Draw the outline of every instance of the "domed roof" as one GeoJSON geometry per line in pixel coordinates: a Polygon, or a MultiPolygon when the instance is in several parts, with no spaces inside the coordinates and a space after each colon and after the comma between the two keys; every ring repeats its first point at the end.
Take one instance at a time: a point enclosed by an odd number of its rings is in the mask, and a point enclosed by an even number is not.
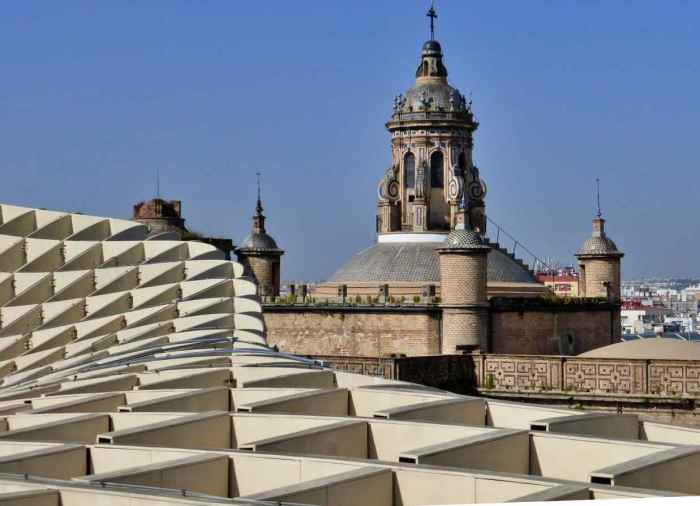
{"type": "Polygon", "coordinates": [[[489,247],[485,245],[480,235],[476,231],[465,229],[456,229],[451,231],[446,240],[443,249],[488,249],[489,247]]]}
{"type": "Polygon", "coordinates": [[[444,110],[448,111],[452,108],[461,109],[466,105],[463,95],[455,88],[444,82],[421,82],[408,89],[404,96],[406,100],[406,108],[411,111],[434,110],[444,110]]]}
{"type": "Polygon", "coordinates": [[[443,62],[442,49],[440,43],[435,40],[430,40],[424,43],[421,53],[421,60],[415,74],[416,79],[415,84],[403,94],[398,95],[394,101],[394,115],[417,113],[438,113],[442,114],[446,112],[471,114],[471,108],[457,88],[450,86],[447,81],[448,71],[443,62]]]}
{"type": "Polygon", "coordinates": [[[612,255],[621,254],[613,240],[605,236],[600,237],[592,237],[586,240],[578,251],[576,255],[612,255]]]}
{"type": "Polygon", "coordinates": [[[434,40],[429,40],[423,45],[422,52],[423,55],[441,55],[442,51],[441,46],[438,41],[434,40]]]}
{"type": "Polygon", "coordinates": [[[275,240],[265,232],[253,232],[247,236],[238,247],[238,249],[259,250],[279,250],[278,246],[275,240]]]}
{"type": "Polygon", "coordinates": [[[239,251],[243,250],[265,251],[271,251],[283,253],[278,247],[277,243],[271,236],[266,233],[265,224],[266,219],[264,215],[260,193],[260,182],[258,178],[258,195],[256,204],[255,213],[250,234],[246,237],[236,249],[239,251]]]}
{"type": "Polygon", "coordinates": [[[599,214],[593,221],[593,232],[590,238],[586,240],[578,251],[576,255],[580,257],[593,256],[617,256],[622,257],[623,253],[619,251],[615,242],[606,235],[605,230],[605,221],[599,214]]]}
{"type": "MultiPolygon", "coordinates": [[[[354,255],[328,279],[328,282],[341,283],[368,282],[376,283],[409,282],[424,284],[436,284],[440,282],[439,256],[436,250],[445,247],[445,242],[380,242],[354,255]]],[[[525,265],[515,260],[507,253],[494,246],[488,253],[488,282],[535,283],[535,278],[525,265]]]]}

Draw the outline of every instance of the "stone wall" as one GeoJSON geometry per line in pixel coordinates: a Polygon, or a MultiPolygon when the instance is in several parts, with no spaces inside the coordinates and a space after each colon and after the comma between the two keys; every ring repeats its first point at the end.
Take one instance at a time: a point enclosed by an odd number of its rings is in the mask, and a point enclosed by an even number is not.
{"type": "Polygon", "coordinates": [[[599,396],[656,399],[700,399],[700,361],[589,358],[557,356],[504,355],[474,353],[462,355],[383,358],[309,355],[315,358],[326,361],[331,367],[341,370],[440,387],[447,383],[464,382],[463,389],[493,394],[534,394],[599,396]]]}
{"type": "Polygon", "coordinates": [[[259,254],[250,254],[239,251],[238,259],[244,266],[248,274],[254,277],[258,286],[259,295],[264,296],[275,296],[279,295],[280,289],[280,282],[279,278],[280,268],[280,260],[279,256],[259,254]]]}
{"type": "Polygon", "coordinates": [[[612,300],[620,300],[621,281],[620,262],[620,258],[607,258],[603,259],[587,259],[583,261],[585,268],[585,295],[588,297],[607,297],[608,295],[604,282],[610,281],[610,296],[612,300]]]}
{"type": "Polygon", "coordinates": [[[440,290],[443,305],[482,304],[487,304],[487,282],[486,278],[487,264],[486,254],[482,253],[442,253],[440,257],[440,272],[442,283],[440,290]]]}
{"type": "MultiPolygon", "coordinates": [[[[328,306],[266,304],[263,311],[269,342],[278,345],[282,351],[303,355],[336,355],[370,357],[385,357],[394,354],[404,354],[408,356],[437,355],[441,353],[441,327],[442,311],[436,305],[372,306],[332,305],[328,306]]],[[[488,332],[490,351],[497,353],[544,354],[560,354],[560,340],[572,336],[575,354],[609,344],[619,339],[619,320],[616,315],[620,307],[607,304],[589,304],[567,306],[534,304],[512,305],[492,301],[488,332]]]]}
{"type": "Polygon", "coordinates": [[[490,352],[502,354],[538,354],[543,355],[564,353],[569,354],[577,354],[616,342],[621,334],[619,317],[615,316],[620,311],[606,305],[568,308],[566,306],[531,308],[520,310],[516,308],[492,310],[490,321],[490,352]],[[569,335],[573,348],[569,349],[569,335]]]}
{"type": "Polygon", "coordinates": [[[302,355],[335,355],[373,357],[384,357],[394,354],[417,355],[435,355],[440,353],[440,312],[438,308],[426,306],[409,307],[297,306],[266,305],[263,312],[269,343],[278,346],[281,351],[302,355]]]}
{"type": "Polygon", "coordinates": [[[488,308],[464,308],[460,309],[452,308],[444,308],[442,317],[443,319],[442,332],[443,339],[441,351],[444,354],[450,354],[461,353],[465,348],[472,350],[478,347],[483,347],[487,345],[486,338],[488,335],[488,308]]]}
{"type": "Polygon", "coordinates": [[[585,358],[581,357],[475,354],[470,357],[474,362],[476,387],[497,391],[530,392],[556,392],[598,394],[621,394],[637,396],[690,397],[700,397],[700,361],[585,358]]]}
{"type": "Polygon", "coordinates": [[[556,406],[634,414],[645,420],[694,426],[700,426],[700,361],[643,360],[627,359],[592,359],[573,357],[506,355],[475,355],[464,359],[471,360],[474,368],[473,380],[476,392],[486,396],[510,400],[531,402],[556,406]]]}
{"type": "Polygon", "coordinates": [[[390,358],[328,356],[314,357],[325,361],[329,366],[341,370],[422,384],[461,393],[477,393],[487,397],[588,410],[635,414],[644,420],[700,426],[700,361],[593,359],[572,357],[480,354],[390,358]]]}
{"type": "Polygon", "coordinates": [[[371,357],[323,356],[314,355],[310,357],[324,362],[327,366],[337,370],[415,383],[460,393],[469,393],[475,390],[475,372],[474,363],[469,356],[462,355],[442,355],[407,357],[377,358],[371,357]]]}

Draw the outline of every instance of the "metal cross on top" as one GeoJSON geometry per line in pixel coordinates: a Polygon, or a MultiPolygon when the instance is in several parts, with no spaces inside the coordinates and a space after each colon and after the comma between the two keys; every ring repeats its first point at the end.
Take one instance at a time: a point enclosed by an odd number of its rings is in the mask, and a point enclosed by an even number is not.
{"type": "Polygon", "coordinates": [[[435,40],[434,33],[434,26],[435,20],[438,16],[434,6],[432,3],[431,6],[426,15],[426,16],[430,18],[430,25],[431,39],[429,40],[435,40]]]}

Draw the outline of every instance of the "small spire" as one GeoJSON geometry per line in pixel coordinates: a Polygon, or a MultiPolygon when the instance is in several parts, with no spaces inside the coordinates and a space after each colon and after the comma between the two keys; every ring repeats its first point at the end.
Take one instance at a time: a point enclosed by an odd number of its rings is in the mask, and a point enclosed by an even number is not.
{"type": "Polygon", "coordinates": [[[260,180],[261,174],[260,172],[256,172],[257,182],[257,199],[255,211],[255,215],[253,216],[252,231],[255,234],[265,233],[265,217],[263,214],[263,208],[261,200],[261,184],[260,180]]]}
{"type": "Polygon", "coordinates": [[[156,197],[160,198],[160,185],[159,168],[156,168],[156,197]]]}
{"type": "Polygon", "coordinates": [[[263,209],[261,201],[261,183],[260,176],[261,178],[261,174],[258,170],[258,172],[256,172],[257,182],[257,197],[256,210],[256,214],[260,215],[263,211],[263,209]]]}
{"type": "Polygon", "coordinates": [[[601,219],[602,215],[600,203],[600,179],[596,177],[596,197],[597,217],[601,219]]]}
{"type": "Polygon", "coordinates": [[[435,7],[433,3],[431,3],[431,6],[426,15],[426,16],[430,18],[430,40],[435,40],[435,21],[438,16],[435,7]]]}

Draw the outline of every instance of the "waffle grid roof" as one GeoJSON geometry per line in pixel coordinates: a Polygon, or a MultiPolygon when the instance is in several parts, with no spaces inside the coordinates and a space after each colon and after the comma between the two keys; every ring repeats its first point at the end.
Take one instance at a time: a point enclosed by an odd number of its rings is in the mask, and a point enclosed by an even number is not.
{"type": "Polygon", "coordinates": [[[636,416],[569,411],[468,397],[409,384],[329,370],[318,363],[268,348],[256,288],[237,263],[226,261],[216,249],[206,244],[149,239],[143,226],[132,222],[0,205],[0,503],[79,506],[83,505],[320,504],[403,505],[672,496],[677,493],[698,493],[688,470],[700,460],[700,431],[640,421],[636,416]]]}

